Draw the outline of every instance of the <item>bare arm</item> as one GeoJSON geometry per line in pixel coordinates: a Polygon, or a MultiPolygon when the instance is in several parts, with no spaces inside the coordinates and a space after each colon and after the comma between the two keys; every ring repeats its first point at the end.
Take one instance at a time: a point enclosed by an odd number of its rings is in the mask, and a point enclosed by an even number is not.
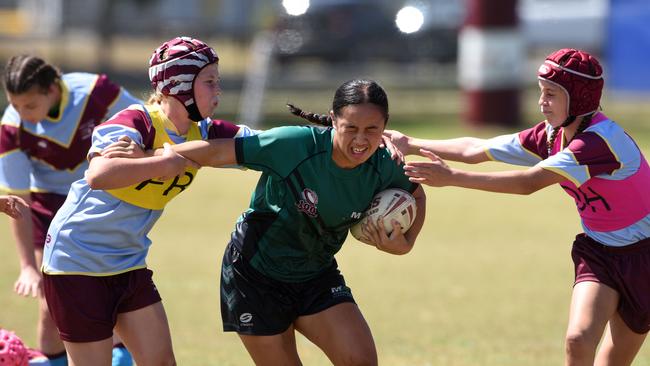
{"type": "Polygon", "coordinates": [[[193,165],[193,162],[189,161],[173,151],[166,143],[159,155],[140,158],[127,158],[115,157],[111,158],[100,155],[93,157],[86,172],[86,179],[90,187],[94,189],[112,189],[125,187],[134,184],[153,178],[168,179],[182,173],[187,165],[193,165]]]}
{"type": "Polygon", "coordinates": [[[31,211],[28,206],[32,203],[30,197],[27,193],[23,195],[17,195],[26,205],[19,208],[21,217],[16,219],[11,219],[11,228],[19,258],[20,272],[18,277],[14,284],[14,291],[19,295],[36,297],[41,293],[42,280],[39,267],[41,263],[37,263],[34,245],[32,219],[31,211]]]}
{"type": "Polygon", "coordinates": [[[235,139],[231,138],[218,138],[220,139],[200,140],[196,140],[183,143],[172,146],[173,150],[184,157],[193,161],[202,166],[218,167],[226,165],[233,165],[237,163],[235,149],[235,139]]]}
{"type": "Polygon", "coordinates": [[[404,235],[406,239],[409,244],[409,252],[414,245],[417,238],[423,226],[426,215],[426,196],[423,188],[420,186],[413,192],[413,196],[416,201],[417,213],[414,221],[412,225],[409,229],[404,235]]]}
{"type": "Polygon", "coordinates": [[[431,140],[414,138],[393,130],[385,130],[384,134],[393,144],[393,145],[405,155],[422,155],[419,151],[424,150],[431,151],[443,159],[473,164],[490,160],[484,149],[485,141],[487,140],[471,137],[465,137],[443,140],[431,140]]]}
{"type": "Polygon", "coordinates": [[[404,167],[406,175],[410,177],[411,181],[436,187],[449,186],[454,186],[493,192],[519,194],[530,194],[550,185],[564,181],[564,177],[551,171],[538,167],[532,167],[525,170],[519,170],[495,172],[471,172],[448,167],[446,163],[434,154],[423,149],[422,154],[430,158],[430,162],[421,161],[409,162],[404,167]]]}
{"type": "MultiPolygon", "coordinates": [[[[216,167],[236,164],[235,139],[231,138],[218,138],[220,139],[200,140],[189,141],[169,147],[178,155],[184,157],[193,163],[199,166],[207,166],[216,167]]],[[[105,148],[101,153],[102,157],[108,160],[122,160],[122,163],[110,162],[104,162],[101,164],[106,164],[117,171],[128,170],[128,166],[122,168],[120,164],[136,164],[127,160],[143,160],[143,156],[161,157],[163,153],[163,149],[149,150],[145,153],[128,137],[123,137],[118,141],[105,148]]],[[[150,164],[146,162],[138,164],[147,165],[150,164]]]]}

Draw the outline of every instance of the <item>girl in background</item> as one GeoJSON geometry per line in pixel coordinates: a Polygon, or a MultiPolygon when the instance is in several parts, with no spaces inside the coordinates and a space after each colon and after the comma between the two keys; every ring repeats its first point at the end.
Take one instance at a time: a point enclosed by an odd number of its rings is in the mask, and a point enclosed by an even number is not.
{"type": "MultiPolygon", "coordinates": [[[[37,328],[37,339],[39,350],[48,357],[52,366],[65,365],[66,358],[63,344],[53,323],[42,293],[42,278],[40,269],[46,232],[54,215],[63,203],[72,183],[81,178],[88,165],[86,155],[91,145],[91,134],[94,127],[118,111],[140,101],[103,75],[76,72],[63,74],[54,66],[35,56],[22,55],[9,58],[4,70],[4,87],[9,105],[2,116],[0,128],[0,189],[24,200],[30,207],[23,220],[11,220],[11,226],[20,261],[20,273],[13,289],[18,295],[39,297],[39,312],[37,328]]],[[[129,353],[117,344],[115,351],[115,365],[127,366],[132,363],[129,353]]]]}

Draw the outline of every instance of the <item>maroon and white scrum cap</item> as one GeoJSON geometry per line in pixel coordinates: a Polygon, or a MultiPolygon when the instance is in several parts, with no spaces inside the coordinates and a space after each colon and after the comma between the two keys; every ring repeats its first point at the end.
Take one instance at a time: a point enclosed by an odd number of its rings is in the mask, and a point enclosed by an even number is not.
{"type": "Polygon", "coordinates": [[[152,87],[158,92],[175,98],[181,102],[188,111],[191,119],[197,121],[202,119],[194,100],[194,81],[199,72],[206,66],[219,61],[215,50],[200,40],[189,37],[177,37],[164,43],[155,50],[149,62],[149,77],[152,87]]]}
{"type": "Polygon", "coordinates": [[[557,51],[549,55],[544,62],[538,69],[538,79],[549,81],[559,86],[564,90],[568,97],[568,115],[578,117],[592,113],[598,110],[602,93],[604,82],[602,75],[602,68],[598,60],[588,53],[580,50],[565,48],[557,51]]]}

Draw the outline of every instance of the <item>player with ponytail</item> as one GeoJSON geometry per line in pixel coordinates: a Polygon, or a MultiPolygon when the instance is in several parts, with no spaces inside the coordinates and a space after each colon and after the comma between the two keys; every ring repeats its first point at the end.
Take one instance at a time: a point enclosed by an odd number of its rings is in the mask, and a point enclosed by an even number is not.
{"type": "Polygon", "coordinates": [[[274,128],[256,135],[232,139],[212,139],[205,141],[192,141],[172,146],[174,151],[203,166],[220,166],[237,164],[262,172],[249,207],[238,220],[223,257],[221,275],[221,311],[224,331],[237,332],[254,362],[259,365],[297,365],[301,363],[296,346],[295,331],[300,332],[322,349],[333,364],[377,365],[377,354],[371,332],[339,269],[334,256],[341,248],[351,227],[369,206],[375,194],[388,188],[399,188],[410,191],[416,199],[418,215],[410,229],[404,235],[394,219],[392,233],[387,235],[382,225],[371,223],[363,230],[377,249],[393,254],[407,254],[413,247],[425,217],[425,194],[419,184],[413,184],[402,173],[402,166],[394,162],[389,151],[379,147],[389,115],[387,95],[379,84],[371,80],[355,79],[343,83],[336,91],[330,112],[326,116],[305,112],[289,104],[290,112],[321,126],[289,126],[274,128]]]}
{"type": "Polygon", "coordinates": [[[486,140],[469,137],[446,140],[426,140],[410,137],[395,131],[385,132],[396,147],[406,154],[419,154],[432,161],[410,162],[404,167],[411,181],[438,187],[455,186],[501,193],[528,194],[557,183],[575,200],[584,232],[577,235],[573,243],[572,256],[575,266],[575,279],[569,323],[566,335],[566,365],[573,365],[622,365],[630,365],[650,329],[650,192],[650,167],[636,143],[618,124],[600,111],[600,101],[604,82],[600,63],[589,53],[575,49],[561,49],[549,55],[538,69],[538,82],[541,93],[538,103],[545,120],[523,131],[486,140]],[[491,160],[530,167],[525,170],[493,172],[474,172],[448,167],[442,159],[474,164],[491,160]],[[595,350],[604,333],[604,338],[598,354],[595,350]]]}

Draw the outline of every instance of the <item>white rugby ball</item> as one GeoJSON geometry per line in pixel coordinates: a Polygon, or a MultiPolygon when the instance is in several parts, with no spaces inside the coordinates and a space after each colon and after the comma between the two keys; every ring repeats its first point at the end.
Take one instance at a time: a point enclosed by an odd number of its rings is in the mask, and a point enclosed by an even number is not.
{"type": "Polygon", "coordinates": [[[392,223],[393,218],[401,224],[401,232],[404,233],[411,227],[415,219],[417,211],[416,201],[414,197],[406,191],[401,189],[392,188],[380,192],[375,195],[370,206],[365,212],[361,220],[350,228],[350,233],[358,240],[363,241],[362,226],[369,220],[377,221],[383,215],[383,223],[386,234],[390,234],[393,230],[392,223]]]}

